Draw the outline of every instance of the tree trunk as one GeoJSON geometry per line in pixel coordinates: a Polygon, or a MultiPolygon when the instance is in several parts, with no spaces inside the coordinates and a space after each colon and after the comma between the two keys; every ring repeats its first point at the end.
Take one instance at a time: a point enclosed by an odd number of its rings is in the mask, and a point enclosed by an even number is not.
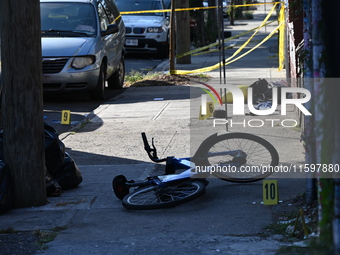
{"type": "MultiPolygon", "coordinates": [[[[205,22],[204,20],[206,9],[201,9],[203,10],[199,10],[191,11],[191,17],[196,21],[197,27],[194,28],[194,34],[192,39],[191,39],[195,46],[201,47],[206,45],[205,38],[205,22]]],[[[190,0],[189,2],[189,6],[199,7],[203,7],[203,5],[202,1],[198,0],[190,0]]]]}
{"type": "MultiPolygon", "coordinates": [[[[189,11],[177,11],[176,14],[176,51],[177,55],[183,53],[190,51],[191,42],[190,41],[190,20],[189,11]]],[[[179,64],[190,64],[191,62],[191,55],[186,55],[186,56],[179,58],[176,59],[176,63],[179,64]]],[[[177,0],[176,3],[176,9],[179,8],[189,8],[189,0],[177,0]]]]}
{"type": "Polygon", "coordinates": [[[42,90],[42,66],[40,30],[40,9],[39,0],[1,0],[1,23],[2,91],[2,102],[3,126],[4,133],[3,138],[3,149],[4,161],[9,167],[14,187],[15,207],[25,207],[38,206],[46,204],[44,145],[43,111],[42,90]]]}
{"type": "Polygon", "coordinates": [[[175,41],[175,15],[176,17],[175,10],[175,0],[171,0],[171,4],[170,23],[170,31],[169,58],[169,64],[170,74],[173,74],[173,71],[175,71],[175,49],[176,51],[175,43],[176,39],[175,41]]]}
{"type": "MultiPolygon", "coordinates": [[[[217,25],[218,17],[218,10],[217,8],[213,8],[208,10],[208,16],[206,28],[207,38],[209,44],[211,43],[215,43],[217,38],[218,38],[218,29],[217,25]]],[[[217,1],[215,0],[208,0],[209,7],[210,6],[217,6],[217,1]]]]}
{"type": "Polygon", "coordinates": [[[230,25],[234,25],[235,24],[234,20],[235,22],[235,8],[231,6],[235,5],[235,0],[231,0],[230,14],[229,15],[230,25]]]}

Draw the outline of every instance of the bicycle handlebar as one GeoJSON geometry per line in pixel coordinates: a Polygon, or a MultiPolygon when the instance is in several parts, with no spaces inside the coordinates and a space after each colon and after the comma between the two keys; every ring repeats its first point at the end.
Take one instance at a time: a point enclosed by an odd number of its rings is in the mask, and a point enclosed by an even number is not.
{"type": "Polygon", "coordinates": [[[154,140],[152,137],[152,147],[150,146],[146,136],[145,132],[143,132],[141,133],[144,145],[144,149],[145,149],[150,159],[155,162],[162,162],[166,161],[166,158],[160,159],[158,158],[157,154],[157,150],[155,146],[154,145],[154,140]]]}
{"type": "Polygon", "coordinates": [[[144,147],[147,152],[151,151],[151,148],[148,142],[145,132],[143,132],[141,133],[144,145],[144,147]]]}

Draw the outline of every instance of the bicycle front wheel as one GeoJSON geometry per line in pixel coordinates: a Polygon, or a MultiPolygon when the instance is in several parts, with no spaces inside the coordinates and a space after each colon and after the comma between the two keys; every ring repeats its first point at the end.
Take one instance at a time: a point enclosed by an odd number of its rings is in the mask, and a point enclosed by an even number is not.
{"type": "Polygon", "coordinates": [[[170,186],[163,187],[157,186],[150,186],[139,188],[133,192],[124,197],[122,201],[123,206],[128,209],[139,210],[158,209],[170,207],[178,205],[192,200],[204,194],[205,192],[205,185],[200,181],[191,181],[191,180],[183,183],[177,184],[170,186]]]}
{"type": "Polygon", "coordinates": [[[200,156],[206,166],[211,166],[211,173],[215,176],[226,181],[243,183],[244,182],[251,182],[258,181],[267,177],[272,174],[274,166],[277,166],[279,162],[279,156],[275,148],[269,142],[262,138],[251,134],[243,133],[230,133],[208,138],[201,151],[200,156]]]}

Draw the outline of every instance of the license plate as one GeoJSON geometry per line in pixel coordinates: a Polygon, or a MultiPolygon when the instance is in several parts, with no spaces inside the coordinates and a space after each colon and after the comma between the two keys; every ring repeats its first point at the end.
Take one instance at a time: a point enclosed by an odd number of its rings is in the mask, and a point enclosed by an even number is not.
{"type": "Polygon", "coordinates": [[[128,46],[138,46],[138,39],[126,39],[126,41],[125,45],[128,46]]]}

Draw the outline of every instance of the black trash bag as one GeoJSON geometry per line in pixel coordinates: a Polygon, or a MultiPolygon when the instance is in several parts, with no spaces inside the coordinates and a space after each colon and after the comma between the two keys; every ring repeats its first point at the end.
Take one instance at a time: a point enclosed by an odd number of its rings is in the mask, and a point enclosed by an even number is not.
{"type": "Polygon", "coordinates": [[[69,154],[65,152],[65,147],[64,143],[60,140],[57,131],[46,123],[44,123],[45,127],[45,163],[47,170],[48,174],[51,179],[47,184],[48,192],[52,192],[54,194],[56,189],[57,193],[61,190],[72,188],[80,184],[83,180],[82,175],[78,167],[74,161],[69,154]]]}
{"type": "Polygon", "coordinates": [[[53,176],[54,180],[58,182],[62,189],[67,189],[75,187],[79,185],[82,181],[83,180],[82,175],[77,165],[70,155],[66,152],[65,155],[65,159],[62,168],[58,173],[57,175],[53,176]]]}
{"type": "Polygon", "coordinates": [[[3,161],[0,161],[0,214],[5,212],[12,208],[14,205],[14,201],[13,188],[10,176],[8,169],[3,161]]]}
{"type": "Polygon", "coordinates": [[[270,87],[271,89],[271,86],[266,79],[259,79],[259,80],[250,85],[251,86],[248,86],[253,88],[253,95],[261,93],[265,93],[270,87]]]}
{"type": "Polygon", "coordinates": [[[272,101],[273,97],[273,88],[277,88],[277,100],[278,104],[281,104],[281,88],[286,86],[268,83],[268,81],[264,79],[260,79],[249,86],[253,88],[253,104],[257,105],[257,104],[265,102],[272,101]]]}
{"type": "Polygon", "coordinates": [[[44,125],[45,147],[45,163],[47,170],[50,174],[53,177],[57,175],[59,171],[61,171],[64,163],[65,157],[65,146],[63,142],[59,139],[59,136],[56,130],[45,122],[44,121],[44,125]]]}
{"type": "MultiPolygon", "coordinates": [[[[258,104],[262,102],[268,101],[268,95],[270,94],[268,90],[271,89],[271,86],[266,79],[259,79],[259,80],[250,85],[249,88],[250,86],[253,90],[252,96],[253,100],[253,104],[258,104]]],[[[271,98],[271,95],[270,96],[271,98]]]]}

